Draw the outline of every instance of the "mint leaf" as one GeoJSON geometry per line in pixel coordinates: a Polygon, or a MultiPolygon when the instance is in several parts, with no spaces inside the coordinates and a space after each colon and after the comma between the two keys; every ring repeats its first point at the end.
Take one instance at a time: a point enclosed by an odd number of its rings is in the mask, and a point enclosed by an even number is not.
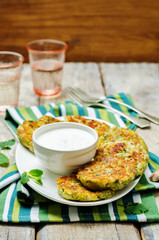
{"type": "Polygon", "coordinates": [[[3,150],[10,150],[11,149],[10,145],[11,146],[15,144],[15,139],[11,139],[11,140],[0,142],[0,148],[3,150]]]}
{"type": "Polygon", "coordinates": [[[0,154],[0,166],[3,167],[7,167],[9,165],[9,161],[8,157],[1,153],[0,154]]]}
{"type": "Polygon", "coordinates": [[[43,185],[41,178],[43,174],[43,171],[38,169],[32,169],[34,170],[30,170],[29,172],[24,172],[21,177],[21,182],[24,184],[28,182],[30,178],[34,180],[37,184],[42,185],[43,185]]]}
{"type": "Polygon", "coordinates": [[[139,203],[133,203],[129,202],[125,205],[119,205],[124,207],[124,212],[128,214],[133,214],[137,215],[147,212],[148,210],[143,204],[139,203]]]}
{"type": "Polygon", "coordinates": [[[34,170],[30,170],[28,173],[28,177],[29,176],[34,179],[37,180],[41,179],[42,174],[43,176],[43,171],[38,169],[32,169],[34,170]]]}
{"type": "Polygon", "coordinates": [[[27,174],[27,172],[24,172],[21,176],[21,182],[22,184],[26,184],[29,180],[29,178],[27,174]]]}
{"type": "Polygon", "coordinates": [[[135,204],[131,204],[130,206],[130,204],[126,207],[124,211],[129,214],[136,214],[137,215],[147,212],[148,210],[145,206],[139,203],[135,204]]]}
{"type": "Polygon", "coordinates": [[[35,182],[40,185],[43,185],[43,183],[41,179],[37,180],[35,182]]]}

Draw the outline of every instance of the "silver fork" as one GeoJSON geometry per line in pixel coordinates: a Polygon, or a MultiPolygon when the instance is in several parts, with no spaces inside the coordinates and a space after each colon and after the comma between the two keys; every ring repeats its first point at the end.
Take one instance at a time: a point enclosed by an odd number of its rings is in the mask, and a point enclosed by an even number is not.
{"type": "Polygon", "coordinates": [[[73,88],[69,87],[69,89],[75,93],[82,99],[89,104],[94,103],[99,103],[105,101],[114,102],[127,107],[127,108],[131,109],[139,114],[140,117],[147,119],[152,122],[156,124],[159,124],[159,118],[153,116],[146,113],[135,107],[129,105],[123,102],[119,101],[115,99],[111,99],[103,97],[104,98],[98,98],[91,96],[81,89],[79,88],[73,88]]]}
{"type": "Polygon", "coordinates": [[[87,107],[95,106],[102,107],[106,108],[113,111],[113,112],[117,113],[121,116],[122,116],[132,122],[136,125],[141,128],[146,128],[150,126],[149,120],[148,122],[146,119],[136,118],[132,116],[126,114],[114,108],[101,103],[93,102],[88,102],[84,101],[82,97],[75,92],[73,88],[69,87],[68,87],[64,89],[63,92],[68,95],[76,102],[80,105],[87,107]]]}

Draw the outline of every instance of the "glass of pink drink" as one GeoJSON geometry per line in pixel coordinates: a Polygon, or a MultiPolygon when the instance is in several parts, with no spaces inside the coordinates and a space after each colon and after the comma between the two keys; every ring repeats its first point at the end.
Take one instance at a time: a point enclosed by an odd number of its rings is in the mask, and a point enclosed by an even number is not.
{"type": "Polygon", "coordinates": [[[0,112],[3,113],[4,113],[7,108],[10,107],[16,107],[18,106],[19,94],[19,85],[20,81],[22,64],[24,60],[23,56],[20,54],[15,52],[5,51],[0,51],[0,112]]]}
{"type": "Polygon", "coordinates": [[[34,91],[38,96],[48,98],[56,97],[60,95],[63,75],[63,67],[65,60],[65,53],[68,47],[68,46],[65,42],[54,40],[47,39],[43,39],[41,40],[37,40],[30,42],[27,44],[27,48],[29,53],[29,59],[31,67],[32,72],[32,76],[34,91]]]}

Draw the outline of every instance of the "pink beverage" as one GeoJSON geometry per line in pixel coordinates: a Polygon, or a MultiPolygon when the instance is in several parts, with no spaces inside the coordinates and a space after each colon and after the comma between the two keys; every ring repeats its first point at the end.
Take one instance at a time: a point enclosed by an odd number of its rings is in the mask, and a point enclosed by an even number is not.
{"type": "Polygon", "coordinates": [[[32,77],[34,88],[35,93],[40,96],[47,97],[53,97],[59,95],[61,92],[61,88],[63,73],[63,65],[60,61],[52,59],[39,59],[41,60],[34,61],[32,65],[32,77]]]}
{"type": "Polygon", "coordinates": [[[65,60],[65,53],[68,47],[68,45],[64,42],[52,39],[38,39],[40,40],[35,40],[30,42],[26,45],[29,55],[29,61],[31,65],[32,69],[32,77],[34,88],[34,90],[37,95],[45,98],[56,97],[61,94],[61,87],[63,75],[63,67],[65,60]]]}
{"type": "Polygon", "coordinates": [[[18,105],[19,91],[19,87],[20,71],[16,71],[19,66],[18,67],[10,68],[5,68],[1,69],[0,67],[0,112],[5,112],[6,108],[11,107],[17,107],[18,105]]]}
{"type": "Polygon", "coordinates": [[[19,84],[20,80],[22,63],[23,63],[24,59],[22,55],[18,53],[14,52],[6,51],[0,51],[0,111],[1,113],[5,112],[6,108],[11,107],[16,107],[18,106],[19,92],[19,84]]]}

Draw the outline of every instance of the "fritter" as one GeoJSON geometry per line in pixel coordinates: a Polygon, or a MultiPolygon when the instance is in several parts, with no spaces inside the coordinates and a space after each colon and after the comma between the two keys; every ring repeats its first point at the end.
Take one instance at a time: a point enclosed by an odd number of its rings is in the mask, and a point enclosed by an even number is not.
{"type": "Polygon", "coordinates": [[[61,121],[55,118],[48,116],[44,115],[36,121],[24,121],[23,124],[19,125],[17,129],[17,135],[22,145],[32,152],[34,152],[32,140],[32,136],[34,131],[38,128],[42,126],[50,123],[61,122],[61,121]]]}
{"type": "Polygon", "coordinates": [[[110,126],[109,126],[105,123],[101,121],[90,119],[80,116],[71,116],[69,115],[65,117],[65,121],[68,122],[74,122],[83,124],[88,126],[92,128],[97,131],[99,137],[101,136],[110,129],[110,126]]]}
{"type": "Polygon", "coordinates": [[[51,123],[64,122],[56,118],[49,116],[43,115],[43,116],[39,118],[37,122],[38,122],[38,127],[51,123]]]}
{"type": "Polygon", "coordinates": [[[38,128],[38,124],[37,121],[24,121],[23,124],[19,125],[17,129],[17,135],[21,144],[25,147],[32,152],[34,152],[33,147],[32,138],[33,132],[38,128]]]}
{"type": "Polygon", "coordinates": [[[93,191],[86,189],[76,177],[75,173],[70,174],[72,175],[60,177],[56,181],[59,195],[64,198],[68,200],[79,201],[95,201],[107,199],[111,198],[115,193],[115,191],[107,189],[108,190],[100,191],[93,191]]]}
{"type": "Polygon", "coordinates": [[[94,190],[103,190],[109,188],[115,190],[120,190],[126,186],[132,181],[140,176],[142,176],[145,171],[148,164],[149,158],[147,147],[145,143],[139,135],[133,131],[129,129],[124,129],[115,127],[109,130],[111,131],[107,134],[106,142],[104,138],[100,140],[96,154],[95,159],[78,170],[77,175],[77,179],[79,179],[86,188],[94,190]]]}
{"type": "Polygon", "coordinates": [[[131,145],[136,145],[138,144],[142,145],[143,149],[145,149],[146,152],[148,152],[148,149],[144,141],[137,133],[130,129],[120,128],[115,126],[115,127],[110,128],[109,131],[105,131],[99,140],[99,145],[103,146],[103,144],[113,142],[119,142],[126,141],[131,143],[131,145]],[[101,145],[100,143],[101,140],[101,145]]]}
{"type": "Polygon", "coordinates": [[[147,162],[142,162],[142,165],[141,162],[141,158],[139,154],[135,153],[134,154],[127,157],[123,156],[124,157],[118,156],[106,156],[102,158],[95,159],[95,160],[89,163],[79,170],[76,176],[86,188],[93,190],[102,190],[106,189],[119,190],[125,187],[126,186],[135,179],[143,174],[147,166],[147,162]],[[140,164],[137,164],[138,161],[140,161],[140,164]]]}

